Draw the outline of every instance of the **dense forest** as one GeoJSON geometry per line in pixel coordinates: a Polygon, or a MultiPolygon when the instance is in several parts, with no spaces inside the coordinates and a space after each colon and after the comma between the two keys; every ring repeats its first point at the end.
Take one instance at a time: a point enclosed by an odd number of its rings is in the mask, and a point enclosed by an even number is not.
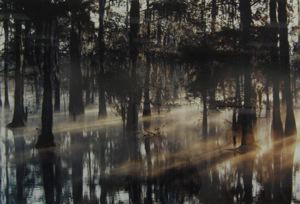
{"type": "Polygon", "coordinates": [[[300,62],[300,0],[290,0],[74,0],[0,0],[0,112],[0,203],[134,203],[296,203],[300,201],[300,147],[297,136],[300,83],[298,79],[300,62]]]}

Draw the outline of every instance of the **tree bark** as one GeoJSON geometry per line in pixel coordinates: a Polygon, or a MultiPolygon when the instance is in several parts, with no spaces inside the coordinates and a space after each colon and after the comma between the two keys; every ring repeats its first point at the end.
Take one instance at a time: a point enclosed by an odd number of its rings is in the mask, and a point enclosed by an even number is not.
{"type": "Polygon", "coordinates": [[[83,94],[82,79],[81,64],[80,66],[81,58],[81,26],[79,21],[78,23],[78,8],[76,7],[80,7],[81,1],[82,0],[76,0],[78,1],[74,1],[74,8],[71,13],[71,23],[70,46],[71,65],[70,76],[70,80],[69,111],[71,115],[75,118],[76,116],[84,113],[83,94]]]}
{"type": "Polygon", "coordinates": [[[36,26],[36,32],[35,37],[36,39],[34,51],[35,55],[35,62],[34,77],[35,95],[35,99],[37,111],[40,107],[41,95],[41,73],[43,68],[42,67],[42,43],[40,37],[42,34],[42,23],[40,22],[38,22],[36,26]]]}
{"type": "MultiPolygon", "coordinates": [[[[150,95],[150,87],[149,89],[150,81],[150,76],[151,66],[150,57],[148,56],[146,56],[146,65],[147,67],[144,85],[144,99],[143,112],[143,116],[150,116],[151,114],[150,95]]],[[[150,24],[151,18],[150,20],[151,16],[150,9],[149,0],[147,0],[146,3],[147,8],[146,9],[146,16],[147,32],[146,37],[148,41],[150,40],[151,28],[150,24]]]]}
{"type": "Polygon", "coordinates": [[[285,135],[289,136],[295,134],[297,132],[295,119],[293,107],[293,98],[291,90],[290,68],[289,44],[288,37],[288,32],[287,11],[287,1],[285,0],[278,0],[278,19],[280,27],[279,26],[279,30],[280,52],[280,65],[282,70],[284,74],[284,88],[286,100],[286,110],[285,131],[285,135]]]}
{"type": "Polygon", "coordinates": [[[140,15],[140,7],[139,0],[131,0],[130,19],[129,43],[130,61],[131,61],[130,66],[130,75],[132,86],[131,90],[130,91],[129,102],[127,114],[127,125],[126,127],[128,132],[133,132],[137,131],[138,127],[138,116],[139,94],[139,90],[137,82],[137,74],[136,65],[138,54],[138,42],[139,36],[138,38],[139,33],[140,25],[139,27],[140,15]]]}
{"type": "Polygon", "coordinates": [[[54,95],[55,93],[54,100],[54,110],[58,112],[60,111],[60,82],[59,78],[58,73],[55,73],[54,82],[54,95]]]}
{"type": "Polygon", "coordinates": [[[251,71],[250,58],[248,55],[249,49],[250,30],[252,14],[251,13],[251,5],[250,0],[240,0],[239,3],[241,27],[241,39],[240,46],[244,55],[245,55],[244,60],[244,106],[242,112],[242,138],[241,142],[242,146],[245,145],[249,145],[254,144],[255,141],[253,131],[253,127],[255,112],[253,105],[251,101],[252,97],[251,71]]]}
{"type": "Polygon", "coordinates": [[[45,30],[44,30],[47,42],[45,47],[44,54],[43,77],[44,75],[43,83],[44,92],[43,90],[42,116],[42,122],[41,133],[38,137],[37,143],[36,144],[36,148],[43,148],[48,147],[55,146],[53,132],[52,133],[53,121],[53,115],[52,92],[52,81],[51,81],[53,69],[53,22],[54,21],[50,20],[45,23],[45,30]]]}
{"type": "Polygon", "coordinates": [[[273,104],[272,125],[272,136],[275,138],[280,138],[283,134],[283,127],[281,118],[280,107],[280,99],[279,95],[280,81],[280,74],[278,57],[278,49],[277,45],[278,43],[278,39],[277,35],[278,31],[277,12],[276,14],[277,6],[277,1],[275,0],[270,0],[270,11],[269,9],[270,15],[270,31],[271,46],[270,50],[271,62],[271,66],[275,70],[272,70],[273,92],[273,104]]]}
{"type": "Polygon", "coordinates": [[[104,67],[105,48],[104,35],[104,16],[105,10],[106,0],[99,0],[99,37],[98,41],[99,45],[99,51],[98,49],[99,55],[99,101],[99,111],[98,116],[101,117],[106,117],[107,115],[106,101],[105,97],[104,78],[104,72],[105,74],[104,67]]]}
{"type": "MultiPolygon", "coordinates": [[[[56,30],[52,33],[54,33],[54,39],[55,39],[53,51],[54,61],[54,66],[55,70],[54,77],[54,110],[58,112],[60,111],[60,100],[61,96],[60,91],[60,76],[59,57],[59,43],[57,39],[57,30],[56,30]]],[[[57,28],[57,21],[55,21],[55,26],[53,27],[57,28]]]]}
{"type": "Polygon", "coordinates": [[[14,24],[15,28],[14,38],[15,54],[15,82],[14,103],[14,112],[12,122],[7,126],[11,128],[18,127],[20,127],[25,126],[24,115],[24,110],[22,102],[23,102],[22,97],[22,86],[21,65],[21,24],[20,20],[16,19],[14,24]]]}
{"type": "MultiPolygon", "coordinates": [[[[9,16],[7,15],[5,15],[3,24],[4,34],[4,93],[4,106],[5,108],[9,108],[10,104],[9,103],[9,99],[8,82],[8,75],[9,57],[8,53],[9,51],[9,28],[8,30],[9,16]]],[[[3,1],[3,6],[4,11],[8,9],[7,1],[3,1]]]]}

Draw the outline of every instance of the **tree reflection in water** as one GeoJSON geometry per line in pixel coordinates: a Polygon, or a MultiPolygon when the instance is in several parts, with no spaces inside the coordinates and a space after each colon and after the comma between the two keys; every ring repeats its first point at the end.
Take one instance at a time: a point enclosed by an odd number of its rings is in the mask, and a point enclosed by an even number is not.
{"type": "MultiPolygon", "coordinates": [[[[137,131],[129,131],[125,129],[121,121],[109,124],[102,128],[71,132],[61,132],[59,141],[61,145],[55,148],[36,151],[32,149],[34,142],[31,137],[26,136],[26,132],[22,130],[7,131],[7,136],[2,144],[4,148],[1,152],[2,163],[1,172],[3,193],[0,202],[7,203],[34,203],[40,201],[47,203],[117,203],[121,202],[140,203],[273,203],[288,203],[299,198],[298,186],[299,164],[297,153],[299,144],[294,136],[276,140],[265,140],[271,135],[260,132],[256,137],[260,147],[245,151],[239,149],[232,149],[232,141],[231,134],[223,130],[232,129],[230,124],[224,126],[224,120],[229,120],[233,115],[229,112],[213,113],[214,121],[208,123],[209,136],[199,137],[199,129],[192,128],[199,117],[194,106],[188,106],[183,109],[179,108],[170,113],[163,116],[153,115],[151,119],[147,117],[142,118],[137,131]],[[178,114],[184,119],[173,120],[178,114]],[[171,125],[162,126],[163,122],[171,125]],[[272,142],[267,146],[265,142],[272,142]]],[[[259,123],[257,128],[262,128],[259,123]]]]}

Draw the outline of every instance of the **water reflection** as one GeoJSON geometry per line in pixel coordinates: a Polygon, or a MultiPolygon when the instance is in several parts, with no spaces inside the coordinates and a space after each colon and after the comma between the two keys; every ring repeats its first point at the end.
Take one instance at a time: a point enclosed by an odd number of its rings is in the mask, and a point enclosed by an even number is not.
{"type": "MultiPolygon", "coordinates": [[[[56,113],[54,124],[55,141],[58,147],[38,151],[33,148],[36,141],[36,115],[29,117],[27,127],[11,130],[1,128],[0,147],[1,203],[131,203],[135,204],[142,203],[148,204],[157,203],[288,203],[300,201],[299,173],[300,159],[299,154],[300,144],[296,136],[284,137],[281,116],[285,115],[280,102],[279,90],[272,91],[273,97],[277,100],[271,112],[268,89],[254,86],[250,87],[253,97],[249,100],[249,108],[242,104],[244,100],[242,70],[232,74],[234,66],[215,63],[185,65],[184,69],[177,66],[172,67],[149,61],[144,74],[135,69],[110,74],[113,80],[120,80],[120,84],[106,87],[107,118],[98,116],[93,108],[85,110],[85,117],[78,117],[76,121],[69,120],[63,113],[56,113]],[[254,127],[248,132],[248,127],[254,127]]],[[[262,83],[263,79],[255,78],[256,82],[262,83]]],[[[296,119],[300,112],[295,110],[296,119]]]]}
{"type": "MultiPolygon", "coordinates": [[[[294,136],[275,141],[266,148],[260,148],[242,153],[232,149],[232,134],[224,132],[224,125],[223,120],[229,120],[233,115],[229,112],[213,112],[213,118],[222,118],[222,120],[211,120],[208,124],[209,136],[199,137],[199,129],[190,128],[197,123],[199,116],[194,109],[198,107],[191,106],[180,109],[163,116],[144,117],[136,131],[129,131],[125,129],[122,123],[109,125],[99,129],[87,129],[82,131],[68,132],[60,132],[59,147],[38,151],[32,149],[34,142],[31,137],[24,137],[24,130],[6,131],[1,144],[1,203],[132,203],[280,203],[289,203],[299,200],[299,153],[300,144],[294,136]],[[174,114],[180,114],[183,118],[189,116],[190,122],[174,121],[174,114]],[[167,126],[161,126],[165,123],[172,124],[167,126]]],[[[267,139],[271,135],[259,133],[260,142],[267,143],[272,141],[267,139]]],[[[258,127],[259,131],[264,128],[258,127]]]]}
{"type": "Polygon", "coordinates": [[[51,203],[55,203],[55,201],[59,201],[60,200],[59,197],[60,194],[57,195],[57,198],[55,198],[55,187],[54,182],[56,179],[56,173],[57,168],[55,168],[55,156],[53,152],[51,151],[47,151],[43,152],[39,151],[38,154],[41,172],[43,184],[43,187],[45,195],[45,203],[49,204],[51,203]]]}

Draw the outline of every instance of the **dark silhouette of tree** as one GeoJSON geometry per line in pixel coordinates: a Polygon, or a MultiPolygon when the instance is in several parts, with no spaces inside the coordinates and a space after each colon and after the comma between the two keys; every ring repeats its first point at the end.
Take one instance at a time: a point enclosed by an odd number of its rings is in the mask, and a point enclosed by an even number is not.
{"type": "Polygon", "coordinates": [[[241,74],[237,73],[235,75],[235,103],[236,107],[233,108],[232,123],[231,130],[232,128],[233,140],[233,145],[236,146],[237,140],[237,136],[239,132],[240,126],[240,121],[238,117],[236,117],[241,115],[239,114],[238,114],[240,110],[239,107],[241,107],[241,95],[240,90],[241,92],[240,81],[240,75],[241,74]]]}
{"type": "Polygon", "coordinates": [[[4,34],[4,93],[4,106],[5,108],[9,108],[9,98],[8,81],[8,77],[9,59],[9,21],[10,17],[8,11],[9,6],[8,1],[4,0],[3,1],[3,11],[7,13],[4,16],[3,24],[4,34]]]}
{"type": "Polygon", "coordinates": [[[98,116],[101,117],[105,117],[107,116],[106,103],[105,96],[104,83],[104,64],[105,50],[104,31],[104,16],[105,12],[106,0],[99,0],[99,26],[98,37],[99,51],[98,49],[99,57],[99,88],[99,111],[98,116]]]}
{"type": "Polygon", "coordinates": [[[280,65],[282,70],[284,74],[284,91],[286,102],[286,111],[285,130],[285,134],[289,136],[295,134],[297,130],[296,125],[293,107],[293,98],[291,90],[290,68],[290,57],[289,50],[288,31],[287,10],[287,1],[285,0],[278,0],[278,13],[279,31],[280,53],[280,65]]]}
{"type": "Polygon", "coordinates": [[[35,66],[33,72],[33,77],[35,93],[35,101],[36,109],[38,109],[40,108],[41,94],[41,86],[40,88],[41,81],[42,63],[43,59],[42,52],[42,41],[40,36],[42,36],[42,22],[38,21],[37,20],[35,27],[35,33],[34,37],[36,38],[34,48],[34,52],[35,58],[34,56],[35,66]]]}
{"type": "Polygon", "coordinates": [[[283,128],[281,119],[280,108],[279,87],[280,79],[279,81],[280,75],[278,56],[278,50],[277,46],[278,42],[277,31],[278,33],[277,10],[277,4],[275,0],[270,0],[269,10],[270,16],[270,27],[271,33],[270,31],[271,47],[270,52],[271,66],[273,69],[272,79],[273,83],[273,102],[272,127],[273,134],[275,137],[282,136],[283,134],[283,128]]]}
{"type": "Polygon", "coordinates": [[[68,10],[57,2],[45,1],[47,2],[35,2],[31,5],[29,4],[27,8],[28,15],[30,15],[30,9],[42,7],[41,12],[31,16],[35,21],[37,28],[39,25],[41,29],[40,31],[43,36],[45,36],[42,50],[39,50],[39,54],[42,54],[41,58],[43,62],[43,92],[42,115],[42,120],[40,134],[38,137],[36,144],[36,148],[41,148],[50,147],[55,145],[53,131],[52,133],[53,125],[53,106],[52,97],[53,93],[52,83],[54,67],[55,57],[55,45],[56,37],[55,33],[57,25],[56,21],[57,21],[58,16],[62,15],[68,10]]]}
{"type": "MultiPolygon", "coordinates": [[[[23,99],[23,93],[22,89],[23,89],[22,85],[21,64],[21,45],[22,41],[21,37],[22,33],[22,24],[20,19],[15,18],[14,27],[15,31],[14,32],[14,43],[15,63],[15,82],[14,103],[14,112],[12,122],[7,126],[11,128],[25,126],[24,110],[23,99]]],[[[14,5],[15,10],[20,12],[20,6],[18,0],[14,5]]]]}
{"type": "Polygon", "coordinates": [[[55,21],[54,29],[55,29],[53,33],[54,33],[54,40],[55,38],[53,50],[54,72],[54,78],[53,82],[54,86],[54,110],[58,112],[60,111],[61,96],[60,85],[60,76],[59,57],[59,48],[58,31],[59,33],[57,26],[58,28],[58,23],[59,22],[55,21]]]}
{"type": "Polygon", "coordinates": [[[53,31],[54,21],[51,17],[45,20],[44,27],[44,31],[46,38],[46,43],[44,51],[43,77],[43,86],[44,90],[43,93],[42,116],[42,123],[41,132],[38,138],[36,145],[37,148],[41,148],[45,147],[54,146],[54,136],[52,131],[53,125],[53,115],[52,92],[52,80],[51,80],[53,72],[53,48],[54,44],[53,39],[53,31]]]}
{"type": "MultiPolygon", "coordinates": [[[[144,97],[143,112],[143,116],[150,116],[151,114],[150,94],[150,87],[149,89],[150,84],[150,80],[151,64],[150,59],[152,57],[146,54],[146,63],[147,67],[145,76],[144,89],[144,97]]],[[[151,24],[150,26],[151,20],[151,16],[150,5],[149,0],[146,1],[146,6],[145,21],[147,28],[146,38],[148,42],[149,43],[150,43],[151,33],[151,24]]]]}
{"type": "Polygon", "coordinates": [[[71,116],[76,117],[76,116],[84,113],[83,94],[82,80],[81,61],[81,35],[82,31],[81,18],[82,16],[80,11],[83,5],[81,0],[77,0],[73,1],[70,1],[71,7],[71,20],[70,43],[70,53],[71,59],[70,80],[69,111],[71,116]]]}
{"type": "Polygon", "coordinates": [[[243,53],[246,55],[243,62],[242,66],[244,66],[244,106],[241,112],[241,120],[242,136],[241,145],[249,145],[254,144],[255,140],[254,139],[253,126],[255,114],[253,105],[252,101],[252,90],[251,75],[251,71],[250,58],[246,54],[250,51],[249,49],[250,31],[252,15],[251,12],[251,5],[250,0],[240,0],[239,3],[240,16],[241,34],[241,38],[240,45],[243,53]]]}
{"type": "MultiPolygon", "coordinates": [[[[138,110],[141,96],[140,89],[137,82],[137,63],[139,52],[139,46],[140,40],[139,36],[140,28],[140,4],[139,0],[130,0],[130,20],[129,25],[130,23],[129,38],[129,52],[130,62],[129,71],[129,75],[131,82],[131,89],[129,92],[129,99],[127,111],[127,120],[126,129],[128,137],[128,145],[129,159],[132,161],[137,161],[141,158],[138,149],[137,133],[138,127],[138,110]]],[[[128,177],[129,182],[128,187],[129,199],[134,203],[141,203],[141,188],[139,183],[136,178],[128,177]]]]}
{"type": "Polygon", "coordinates": [[[139,0],[131,0],[130,17],[129,43],[130,66],[129,74],[131,83],[132,84],[129,96],[129,102],[127,112],[127,124],[126,126],[128,131],[137,131],[138,119],[138,108],[140,100],[140,90],[137,83],[137,60],[139,52],[139,36],[140,24],[139,26],[140,18],[140,7],[139,0]]]}

